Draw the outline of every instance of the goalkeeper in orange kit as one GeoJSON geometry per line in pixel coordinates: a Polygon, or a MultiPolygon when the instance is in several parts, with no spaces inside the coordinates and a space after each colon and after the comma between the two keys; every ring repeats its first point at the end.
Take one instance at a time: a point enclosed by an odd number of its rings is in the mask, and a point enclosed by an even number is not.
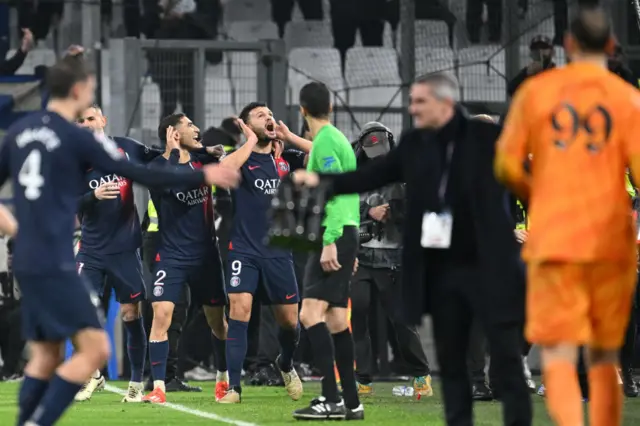
{"type": "Polygon", "coordinates": [[[567,67],[548,71],[527,81],[516,94],[497,147],[495,169],[497,177],[510,187],[519,198],[528,202],[531,225],[523,253],[527,266],[527,340],[542,347],[542,362],[548,409],[555,423],[561,426],[578,426],[584,424],[581,396],[576,367],[578,346],[584,345],[587,349],[588,378],[590,390],[589,418],[592,426],[613,426],[622,424],[622,395],[617,376],[618,355],[627,326],[636,280],[635,231],[625,185],[625,170],[629,165],[633,176],[640,176],[640,92],[607,70],[607,51],[614,46],[608,17],[599,7],[581,7],[565,40],[565,49],[572,61],[567,67]],[[527,173],[522,165],[530,152],[534,158],[527,173]]]}

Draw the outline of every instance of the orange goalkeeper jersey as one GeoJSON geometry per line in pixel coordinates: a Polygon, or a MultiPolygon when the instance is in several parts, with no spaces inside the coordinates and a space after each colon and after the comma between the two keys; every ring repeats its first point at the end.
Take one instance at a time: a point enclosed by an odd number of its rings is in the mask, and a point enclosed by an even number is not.
{"type": "Polygon", "coordinates": [[[635,243],[634,225],[628,195],[625,189],[625,173],[627,166],[631,166],[633,176],[640,176],[640,92],[617,76],[595,64],[577,62],[565,67],[547,71],[528,80],[515,95],[502,133],[497,146],[496,161],[496,174],[521,197],[528,198],[529,215],[533,218],[523,253],[525,259],[585,262],[604,260],[627,260],[634,255],[635,243]],[[529,173],[524,171],[523,165],[529,153],[533,155],[529,173]]]}

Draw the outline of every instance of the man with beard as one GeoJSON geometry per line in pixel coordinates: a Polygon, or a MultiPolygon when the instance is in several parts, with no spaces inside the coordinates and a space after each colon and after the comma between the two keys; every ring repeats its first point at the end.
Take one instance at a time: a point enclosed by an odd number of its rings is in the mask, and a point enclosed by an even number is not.
{"type": "Polygon", "coordinates": [[[265,103],[253,102],[242,109],[238,123],[247,140],[245,144],[223,159],[224,165],[241,171],[242,183],[232,194],[234,213],[229,249],[225,287],[230,303],[227,354],[229,373],[229,390],[219,402],[228,404],[241,403],[241,372],[247,351],[247,333],[254,295],[260,298],[263,303],[273,305],[275,317],[280,327],[278,337],[281,348],[276,364],[280,370],[289,396],[294,400],[299,400],[303,392],[302,383],[293,366],[293,356],[299,340],[298,308],[299,293],[294,271],[292,255],[290,251],[268,247],[264,242],[268,229],[267,212],[282,178],[292,169],[304,167],[304,155],[296,151],[288,151],[279,156],[273,154],[273,141],[277,138],[275,121],[271,111],[265,103]]]}
{"type": "MultiPolygon", "coordinates": [[[[153,320],[149,338],[149,355],[154,383],[154,390],[143,398],[143,402],[166,403],[166,364],[169,351],[168,332],[172,319],[175,303],[183,297],[184,285],[189,284],[192,302],[202,305],[208,323],[214,335],[214,357],[218,372],[216,378],[216,400],[223,396],[227,387],[227,379],[225,352],[226,328],[224,313],[225,299],[222,266],[217,245],[213,214],[213,202],[209,185],[176,187],[168,189],[156,187],[149,192],[158,213],[160,240],[153,270],[153,288],[150,297],[153,309],[153,320]]],[[[199,129],[185,114],[172,114],[162,119],[158,132],[159,137],[166,139],[166,151],[150,163],[150,167],[180,171],[184,172],[201,168],[206,163],[217,161],[215,155],[205,155],[194,152],[202,147],[199,141],[199,129]]],[[[207,154],[214,154],[216,150],[207,147],[207,154]]]]}

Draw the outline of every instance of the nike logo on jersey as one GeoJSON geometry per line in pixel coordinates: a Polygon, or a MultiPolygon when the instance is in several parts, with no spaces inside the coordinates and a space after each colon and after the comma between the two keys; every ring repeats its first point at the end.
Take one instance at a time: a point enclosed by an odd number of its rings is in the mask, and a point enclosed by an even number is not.
{"type": "Polygon", "coordinates": [[[130,293],[130,298],[133,299],[134,299],[142,294],[140,293],[142,292],[137,292],[139,293],[131,294],[130,293]]]}
{"type": "Polygon", "coordinates": [[[296,296],[295,292],[294,294],[290,295],[287,295],[285,296],[286,300],[290,300],[296,296]]]}
{"type": "Polygon", "coordinates": [[[262,166],[248,166],[248,169],[251,171],[259,168],[262,166]]]}

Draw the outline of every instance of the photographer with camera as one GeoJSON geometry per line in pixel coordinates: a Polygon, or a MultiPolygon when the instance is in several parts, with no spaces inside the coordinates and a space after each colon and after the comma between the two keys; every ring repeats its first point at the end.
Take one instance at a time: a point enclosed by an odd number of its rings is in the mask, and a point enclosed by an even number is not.
{"type": "MultiPolygon", "coordinates": [[[[360,230],[359,268],[352,280],[351,289],[352,313],[351,320],[356,356],[356,376],[358,380],[358,390],[360,394],[370,394],[372,390],[372,366],[374,362],[369,331],[369,318],[373,301],[378,299],[393,325],[400,352],[413,377],[412,383],[415,393],[424,396],[432,396],[430,369],[415,326],[410,326],[400,323],[397,319],[395,302],[398,294],[396,283],[400,282],[401,245],[405,195],[404,184],[396,183],[360,196],[361,225],[360,230]]],[[[393,134],[387,127],[377,122],[371,122],[365,125],[358,139],[354,144],[359,165],[369,160],[389,152],[395,145],[393,134]]]]}
{"type": "Polygon", "coordinates": [[[507,92],[510,97],[514,95],[519,86],[528,78],[546,70],[555,68],[556,64],[553,62],[554,54],[554,47],[551,39],[545,36],[539,35],[532,39],[529,47],[531,62],[519,72],[513,80],[511,80],[507,86],[507,92]]]}

